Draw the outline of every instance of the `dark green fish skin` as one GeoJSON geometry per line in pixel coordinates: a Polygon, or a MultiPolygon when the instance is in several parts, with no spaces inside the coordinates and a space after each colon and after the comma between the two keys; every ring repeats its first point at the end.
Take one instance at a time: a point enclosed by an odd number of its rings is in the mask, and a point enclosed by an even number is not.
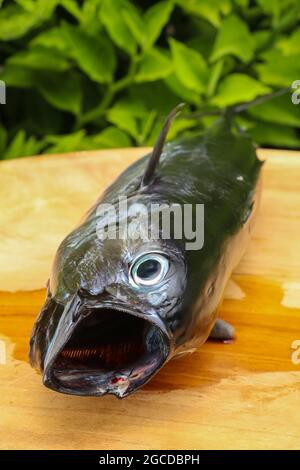
{"type": "Polygon", "coordinates": [[[150,157],[146,156],[129,167],[105,192],[91,209],[83,221],[62,243],[57,252],[49,285],[47,299],[33,330],[31,341],[30,358],[32,366],[42,372],[45,385],[59,392],[81,395],[101,395],[111,393],[119,397],[127,396],[142,386],[172,357],[191,351],[206,341],[216,321],[217,310],[226,284],[233,269],[240,260],[250,236],[259,201],[261,162],[257,159],[255,147],[249,136],[235,127],[230,113],[226,113],[200,136],[188,137],[166,144],[152,180],[145,186],[140,186],[150,157]],[[140,240],[99,240],[96,235],[97,209],[99,203],[116,203],[118,195],[127,196],[130,201],[148,205],[153,202],[173,204],[204,204],[204,247],[196,251],[185,251],[184,240],[159,240],[147,242],[140,240]],[[161,287],[136,290],[129,282],[129,266],[138,253],[164,252],[169,260],[169,272],[161,287]]]}

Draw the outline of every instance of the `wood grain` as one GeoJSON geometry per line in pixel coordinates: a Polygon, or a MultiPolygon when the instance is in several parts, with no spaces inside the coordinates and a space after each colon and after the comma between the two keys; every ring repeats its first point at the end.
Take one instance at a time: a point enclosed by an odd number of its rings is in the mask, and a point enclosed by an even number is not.
{"type": "MultiPolygon", "coordinates": [[[[261,211],[254,235],[246,254],[234,274],[226,292],[220,315],[237,327],[237,340],[230,344],[207,343],[193,354],[171,362],[142,390],[122,401],[113,397],[83,398],[60,395],[44,388],[39,377],[27,364],[28,339],[34,319],[44,299],[44,290],[17,292],[0,292],[0,448],[21,449],[76,448],[91,449],[177,449],[249,449],[300,449],[300,365],[297,361],[296,341],[300,339],[300,153],[263,150],[260,155],[267,160],[264,170],[264,187],[261,211]]],[[[0,182],[3,189],[9,177],[14,186],[14,194],[10,200],[11,218],[6,207],[7,226],[0,226],[7,243],[0,242],[0,286],[12,289],[40,287],[46,278],[56,239],[51,230],[56,229],[62,237],[93,200],[103,185],[143,152],[135,149],[38,158],[0,164],[0,182]],[[32,236],[36,243],[44,242],[44,255],[30,262],[30,254],[19,249],[20,265],[9,250],[18,239],[28,249],[33,250],[32,236]],[[40,239],[35,228],[40,216],[41,199],[49,212],[48,236],[40,239]],[[23,206],[27,217],[19,210],[25,198],[32,205],[23,206]],[[90,188],[82,187],[83,181],[90,182],[90,188]],[[36,204],[37,212],[28,209],[36,204]]],[[[5,201],[1,197],[0,212],[4,210],[5,201]]],[[[43,215],[41,227],[44,231],[46,222],[43,215]]],[[[35,253],[43,253],[39,246],[35,253]]]]}

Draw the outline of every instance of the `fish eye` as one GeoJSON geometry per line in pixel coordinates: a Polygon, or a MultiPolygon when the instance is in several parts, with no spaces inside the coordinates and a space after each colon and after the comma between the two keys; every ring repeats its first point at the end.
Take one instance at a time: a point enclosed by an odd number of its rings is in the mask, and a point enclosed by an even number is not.
{"type": "Polygon", "coordinates": [[[158,253],[148,253],[137,258],[133,263],[130,269],[129,275],[129,279],[131,283],[135,286],[153,286],[159,284],[165,277],[169,269],[169,262],[166,256],[158,253]]]}

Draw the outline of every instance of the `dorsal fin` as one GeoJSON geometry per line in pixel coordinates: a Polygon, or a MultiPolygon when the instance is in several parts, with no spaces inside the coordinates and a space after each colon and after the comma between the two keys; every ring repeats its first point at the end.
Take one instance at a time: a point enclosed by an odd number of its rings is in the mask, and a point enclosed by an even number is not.
{"type": "Polygon", "coordinates": [[[153,177],[161,155],[166,138],[171,124],[180,111],[185,105],[184,103],[181,103],[175,107],[169,114],[166,119],[164,123],[161,131],[153,148],[153,150],[149,160],[141,183],[141,187],[144,187],[149,184],[153,177]]]}

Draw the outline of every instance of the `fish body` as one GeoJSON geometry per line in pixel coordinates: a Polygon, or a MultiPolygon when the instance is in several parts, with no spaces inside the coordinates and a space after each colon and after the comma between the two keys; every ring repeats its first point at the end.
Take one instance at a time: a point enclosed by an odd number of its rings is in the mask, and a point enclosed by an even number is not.
{"type": "MultiPolygon", "coordinates": [[[[251,233],[260,197],[260,176],[262,164],[257,158],[255,147],[249,136],[236,128],[230,113],[225,113],[211,127],[200,135],[185,137],[163,145],[163,138],[157,143],[156,152],[161,153],[158,158],[150,154],[131,165],[104,193],[89,211],[80,225],[69,234],[58,249],[49,283],[46,302],[37,320],[31,338],[30,358],[32,366],[43,373],[43,384],[59,392],[80,395],[102,395],[110,393],[123,398],[143,386],[170,358],[192,351],[207,340],[216,322],[218,308],[229,276],[243,254],[251,233]],[[141,204],[149,209],[152,203],[192,207],[192,214],[197,204],[204,204],[204,243],[200,249],[186,250],[188,240],[184,234],[180,239],[173,235],[168,239],[146,239],[128,237],[123,239],[99,239],[97,232],[103,216],[98,209],[104,204],[117,205],[120,196],[125,197],[129,208],[141,204]]],[[[119,223],[125,215],[119,211],[117,216],[119,223]]]]}

